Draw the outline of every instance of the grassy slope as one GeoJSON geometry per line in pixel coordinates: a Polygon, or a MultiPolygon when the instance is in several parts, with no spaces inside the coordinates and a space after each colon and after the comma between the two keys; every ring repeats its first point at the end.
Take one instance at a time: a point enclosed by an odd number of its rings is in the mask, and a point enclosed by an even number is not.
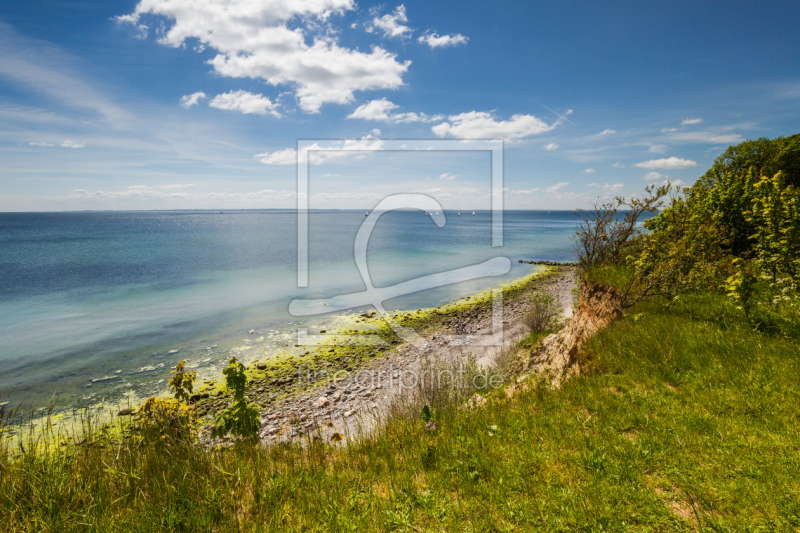
{"type": "Polygon", "coordinates": [[[74,530],[126,530],[219,531],[288,529],[314,531],[416,530],[421,531],[592,531],[605,530],[650,531],[703,529],[724,531],[797,530],[800,526],[799,341],[755,334],[723,299],[713,296],[684,298],[670,309],[658,304],[644,305],[594,339],[586,353],[590,373],[570,382],[560,391],[536,389],[494,402],[475,412],[440,413],[436,431],[426,431],[422,421],[394,422],[386,432],[342,450],[318,442],[303,449],[242,446],[219,452],[200,452],[183,444],[166,442],[139,450],[83,448],[70,449],[68,458],[28,456],[14,465],[0,455],[0,529],[65,531],[74,530]]]}

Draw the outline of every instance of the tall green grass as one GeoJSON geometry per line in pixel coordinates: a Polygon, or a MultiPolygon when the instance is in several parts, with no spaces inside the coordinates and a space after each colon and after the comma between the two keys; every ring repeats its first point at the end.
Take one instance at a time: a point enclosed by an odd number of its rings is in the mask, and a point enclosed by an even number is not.
{"type": "Polygon", "coordinates": [[[393,417],[383,431],[339,446],[311,439],[301,445],[256,446],[245,444],[210,450],[189,441],[166,438],[143,444],[124,439],[48,451],[5,447],[0,452],[0,529],[7,531],[687,531],[797,531],[800,527],[800,342],[791,336],[756,330],[722,295],[681,296],[668,306],[655,302],[640,305],[591,341],[583,355],[584,374],[555,391],[536,386],[508,398],[499,392],[481,409],[446,408],[436,411],[436,428],[430,431],[419,417],[393,417]]]}

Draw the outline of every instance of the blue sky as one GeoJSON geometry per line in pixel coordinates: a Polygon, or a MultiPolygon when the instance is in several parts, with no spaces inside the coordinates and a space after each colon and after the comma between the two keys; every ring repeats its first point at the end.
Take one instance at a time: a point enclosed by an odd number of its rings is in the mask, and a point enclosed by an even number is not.
{"type": "MultiPolygon", "coordinates": [[[[356,3],[350,0],[153,0],[110,2],[31,1],[0,4],[0,211],[99,209],[228,208],[293,207],[295,186],[294,150],[298,139],[351,139],[350,144],[378,151],[385,139],[503,139],[505,143],[505,205],[513,209],[568,209],[585,206],[596,196],[633,195],[649,183],[671,182],[690,185],[728,145],[749,138],[794,134],[800,131],[799,2],[448,2],[356,3]]],[[[490,159],[486,152],[371,152],[325,154],[311,169],[311,208],[370,208],[385,194],[425,191],[450,209],[488,209],[490,159]]]]}

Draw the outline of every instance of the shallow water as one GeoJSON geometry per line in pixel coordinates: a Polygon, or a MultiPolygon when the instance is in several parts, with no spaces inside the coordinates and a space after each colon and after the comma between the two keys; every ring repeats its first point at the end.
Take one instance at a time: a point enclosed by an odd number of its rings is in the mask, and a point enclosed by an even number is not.
{"type": "MultiPolygon", "coordinates": [[[[294,298],[326,298],[365,290],[353,256],[354,236],[365,218],[362,211],[316,211],[309,214],[309,288],[297,288],[295,213],[284,211],[149,211],[135,212],[0,213],[0,387],[4,398],[43,406],[57,393],[59,406],[144,396],[164,391],[171,367],[184,358],[203,375],[212,376],[232,354],[246,361],[292,349],[295,327],[336,321],[336,317],[293,318],[287,308],[294,298]]],[[[574,231],[577,220],[571,211],[506,211],[504,217],[504,247],[491,247],[491,214],[487,211],[472,214],[446,212],[447,222],[442,229],[420,211],[395,211],[382,215],[369,242],[368,263],[373,285],[382,287],[504,256],[513,262],[510,272],[411,294],[384,302],[387,310],[432,307],[530,273],[532,266],[517,260],[574,261],[574,231]]]]}

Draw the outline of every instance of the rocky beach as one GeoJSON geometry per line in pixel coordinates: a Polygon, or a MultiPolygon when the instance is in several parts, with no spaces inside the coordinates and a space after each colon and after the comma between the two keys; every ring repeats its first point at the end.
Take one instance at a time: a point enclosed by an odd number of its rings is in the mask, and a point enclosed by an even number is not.
{"type": "MultiPolygon", "coordinates": [[[[466,298],[448,306],[411,313],[396,313],[394,318],[405,325],[417,326],[418,331],[428,344],[421,350],[409,343],[400,342],[396,337],[388,339],[389,347],[313,346],[299,357],[253,362],[248,368],[249,381],[246,396],[261,407],[261,438],[265,443],[312,437],[342,439],[367,433],[386,417],[390,409],[418,380],[426,363],[432,359],[454,363],[473,361],[481,368],[491,367],[498,355],[524,338],[530,332],[524,322],[533,295],[543,292],[552,295],[561,307],[564,318],[571,317],[575,292],[575,269],[573,265],[548,263],[546,271],[535,273],[503,289],[502,328],[493,323],[491,299],[487,294],[466,298]]],[[[208,380],[192,399],[199,415],[207,420],[229,403],[228,392],[219,387],[216,380],[208,380]]],[[[360,324],[387,329],[386,321],[376,312],[359,314],[360,324]]],[[[202,431],[203,438],[208,438],[208,431],[202,431]]]]}

